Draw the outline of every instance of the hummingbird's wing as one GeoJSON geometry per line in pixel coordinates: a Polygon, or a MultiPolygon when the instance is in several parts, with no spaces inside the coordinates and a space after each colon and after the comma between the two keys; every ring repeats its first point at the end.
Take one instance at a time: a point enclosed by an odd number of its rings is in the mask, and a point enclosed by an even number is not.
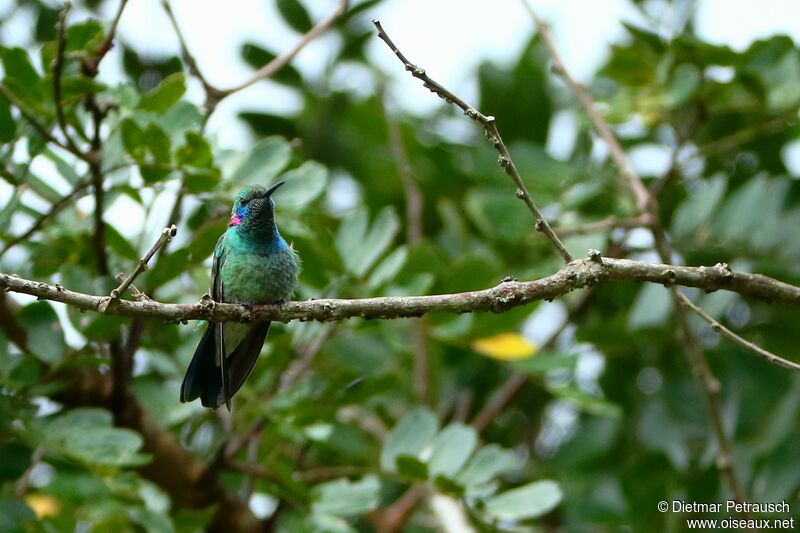
{"type": "MultiPolygon", "coordinates": [[[[225,323],[212,323],[215,329],[216,351],[216,358],[219,362],[219,368],[222,388],[222,393],[227,409],[231,410],[231,394],[227,364],[225,340],[225,323]]],[[[216,302],[225,302],[224,290],[224,286],[221,273],[227,254],[224,240],[226,235],[224,233],[218,240],[214,249],[214,255],[212,263],[211,280],[211,297],[216,302]]]]}
{"type": "MultiPolygon", "coordinates": [[[[225,354],[224,324],[210,322],[196,349],[181,386],[180,396],[181,402],[188,402],[200,397],[204,407],[216,408],[223,403],[230,409],[230,388],[228,384],[228,372],[226,359],[218,354],[225,354]]],[[[212,263],[211,284],[211,296],[214,301],[219,302],[224,301],[224,289],[221,278],[220,272],[226,257],[223,234],[217,242],[212,263]]]]}

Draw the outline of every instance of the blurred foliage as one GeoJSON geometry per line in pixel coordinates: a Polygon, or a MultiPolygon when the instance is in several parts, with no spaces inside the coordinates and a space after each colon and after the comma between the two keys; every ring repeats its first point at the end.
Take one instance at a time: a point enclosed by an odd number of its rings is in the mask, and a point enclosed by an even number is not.
{"type": "MultiPolygon", "coordinates": [[[[275,326],[254,373],[237,396],[230,423],[196,405],[178,403],[178,385],[200,335],[193,327],[146,322],[137,341],[132,388],[160,427],[201,459],[210,460],[232,433],[242,435],[263,418],[263,437],[233,459],[253,463],[272,475],[253,478],[235,469],[224,471],[224,486],[260,497],[262,515],[275,514],[279,531],[362,531],[377,527],[372,519],[413,484],[452,499],[477,530],[525,530],[536,525],[571,530],[682,530],[677,516],[655,510],[659,500],[722,502],[730,495],[715,466],[716,446],[703,400],[683,355],[666,289],[632,284],[600,287],[554,345],[540,349],[526,337],[580,298],[579,294],[499,315],[431,316],[425,321],[431,403],[415,397],[411,321],[347,321],[334,325],[307,373],[282,388],[283,371],[326,330],[316,322],[275,326]],[[452,413],[472,418],[513,372],[529,380],[481,434],[452,413]]],[[[247,108],[239,116],[253,131],[253,143],[241,154],[224,148],[204,134],[204,110],[185,95],[191,74],[178,57],[142,54],[133,43],[121,43],[125,82],[111,85],[83,75],[80,62],[95,53],[110,21],[96,19],[67,25],[61,101],[67,127],[81,146],[92,137],[91,101],[107,109],[101,130],[107,252],[112,272],[130,271],[174,211],[179,235],[135,283],[156,300],[194,302],[207,290],[210,253],[226,222],[231,198],[244,184],[288,181],[277,197],[280,230],[302,255],[303,271],[296,298],[444,293],[485,288],[508,276],[532,280],[559,268],[479,130],[446,104],[426,116],[391,113],[422,196],[424,239],[408,241],[404,191],[387,133],[386,95],[354,93],[332,82],[346,68],[364,73],[378,85],[385,79],[363,54],[380,1],[357,2],[334,27],[337,48],[328,67],[313,80],[289,65],[272,78],[303,100],[299,112],[281,115],[247,108]],[[114,221],[135,213],[142,221],[136,235],[119,232],[114,221]],[[180,187],[182,207],[171,210],[180,187]]],[[[653,27],[626,25],[627,37],[614,46],[589,88],[629,153],[669,153],[665,167],[644,180],[659,189],[660,213],[680,262],[695,265],[722,262],[800,285],[800,177],[785,162],[800,147],[800,50],[789,37],[775,35],[740,51],[702,41],[693,33],[691,16],[666,33],[647,2],[634,2],[653,27]]],[[[134,335],[130,320],[70,310],[59,314],[54,304],[1,295],[0,337],[0,531],[193,531],[209,521],[209,512],[175,508],[168,493],[138,468],[152,461],[137,432],[116,426],[109,406],[82,407],[62,377],[89,368],[108,372],[108,343],[128,342],[134,335]]],[[[115,281],[97,274],[89,172],[70,153],[47,143],[21,111],[57,132],[53,86],[57,9],[39,0],[16,1],[33,22],[26,47],[4,47],[4,22],[0,20],[1,82],[13,100],[0,94],[0,270],[90,293],[108,293],[115,281]],[[8,244],[53,209],[58,213],[39,230],[6,251],[8,244]]],[[[634,214],[634,207],[611,162],[599,155],[588,120],[551,70],[540,38],[534,37],[508,66],[484,62],[475,72],[482,112],[493,115],[534,198],[560,227],[634,214]],[[561,159],[544,149],[550,137],[575,135],[574,147],[561,159]],[[553,127],[556,112],[579,117],[576,133],[553,127]]],[[[732,436],[737,473],[751,501],[788,501],[797,510],[800,379],[727,343],[694,321],[712,368],[720,381],[725,422],[732,436]]],[[[795,310],[719,293],[694,296],[710,313],[768,349],[791,356],[800,342],[795,310]]],[[[309,1],[276,0],[286,26],[302,34],[313,24],[309,1]]],[[[409,518],[406,531],[438,530],[441,517],[435,506],[420,505],[409,518]]],[[[565,239],[576,257],[623,235],[614,231],[565,239]]],[[[254,41],[242,44],[242,59],[255,69],[279,54],[254,41]]],[[[652,241],[634,230],[623,253],[651,259],[652,241]]],[[[94,11],[107,3],[94,0],[78,6],[94,11]]],[[[660,3],[684,11],[686,1],[660,3]]]]}

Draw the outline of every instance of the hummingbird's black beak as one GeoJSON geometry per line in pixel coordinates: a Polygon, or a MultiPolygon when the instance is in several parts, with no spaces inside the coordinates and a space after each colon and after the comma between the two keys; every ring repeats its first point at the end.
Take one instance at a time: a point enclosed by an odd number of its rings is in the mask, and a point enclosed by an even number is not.
{"type": "Polygon", "coordinates": [[[267,190],[261,197],[265,199],[268,198],[280,187],[286,182],[284,181],[279,181],[268,189],[267,190]]]}

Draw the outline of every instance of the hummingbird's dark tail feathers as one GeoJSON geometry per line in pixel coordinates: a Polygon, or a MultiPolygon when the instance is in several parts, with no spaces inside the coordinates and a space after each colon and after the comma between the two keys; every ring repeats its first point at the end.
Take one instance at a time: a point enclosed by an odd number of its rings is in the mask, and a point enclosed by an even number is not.
{"type": "Polygon", "coordinates": [[[219,404],[217,399],[222,388],[222,377],[219,366],[215,363],[216,345],[216,329],[215,324],[209,323],[196,349],[191,362],[187,370],[181,387],[180,398],[181,402],[191,402],[200,396],[203,406],[216,408],[219,404]]]}
{"type": "Polygon", "coordinates": [[[221,405],[230,404],[230,400],[242,386],[252,370],[259,355],[270,327],[270,321],[253,325],[247,335],[229,356],[222,367],[216,364],[217,332],[221,329],[210,323],[199,343],[186,373],[181,387],[180,398],[181,402],[191,402],[199,397],[203,406],[215,409],[221,405]],[[223,382],[223,370],[227,376],[227,388],[223,382]]]}
{"type": "Polygon", "coordinates": [[[231,396],[235,395],[244,383],[252,371],[259,356],[270,327],[270,322],[257,323],[252,327],[247,335],[239,344],[229,357],[227,362],[228,378],[228,385],[231,396]]]}

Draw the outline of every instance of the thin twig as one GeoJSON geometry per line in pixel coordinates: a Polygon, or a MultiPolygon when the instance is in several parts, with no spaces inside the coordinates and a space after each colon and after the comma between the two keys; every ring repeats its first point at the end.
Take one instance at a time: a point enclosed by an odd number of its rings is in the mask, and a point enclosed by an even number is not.
{"type": "Polygon", "coordinates": [[[790,361],[767,350],[741,337],[723,325],[712,317],[683,294],[679,293],[679,297],[682,303],[711,325],[711,329],[746,349],[764,358],[769,362],[779,366],[793,370],[800,370],[800,364],[790,361]]]}
{"type": "Polygon", "coordinates": [[[676,304],[676,313],[683,336],[685,349],[695,378],[699,381],[707,404],[709,416],[718,445],[716,464],[726,482],[734,500],[740,503],[747,501],[746,495],[738,479],[734,462],[733,447],[726,430],[723,418],[720,396],[720,384],[712,372],[700,343],[690,326],[686,309],[681,305],[680,294],[675,286],[670,286],[670,291],[676,304]]]}
{"type": "MultiPolygon", "coordinates": [[[[407,240],[409,246],[414,246],[422,240],[423,232],[423,197],[419,186],[416,181],[412,168],[407,155],[400,130],[397,124],[390,115],[382,93],[381,102],[387,129],[388,142],[398,175],[402,183],[406,202],[407,240]]],[[[412,321],[412,347],[413,377],[412,386],[417,399],[424,403],[429,400],[429,369],[427,335],[427,324],[423,316],[412,321]]]]}
{"type": "MultiPolygon", "coordinates": [[[[145,293],[136,287],[135,285],[131,284],[129,288],[131,292],[132,296],[135,301],[152,301],[152,299],[145,293]]],[[[121,282],[125,281],[127,276],[123,273],[119,273],[114,277],[117,281],[121,282]]]]}
{"type": "Polygon", "coordinates": [[[65,19],[71,8],[71,4],[66,2],[59,15],[58,21],[56,25],[56,45],[57,49],[53,69],[53,87],[57,118],[58,123],[67,145],[74,151],[81,151],[75,144],[69,133],[64,112],[62,98],[62,79],[66,41],[65,32],[65,19]]]}
{"type": "Polygon", "coordinates": [[[311,365],[314,359],[330,336],[334,329],[335,323],[327,323],[323,327],[308,346],[302,351],[299,358],[295,359],[285,372],[281,375],[278,391],[283,392],[289,389],[303,374],[311,365]]]}
{"type": "Polygon", "coordinates": [[[115,299],[125,293],[125,292],[135,279],[139,275],[147,269],[147,264],[155,253],[175,236],[177,232],[177,228],[174,224],[169,227],[163,229],[158,239],[144,257],[140,258],[134,271],[116,288],[112,290],[110,296],[115,299]]]}
{"type": "Polygon", "coordinates": [[[24,103],[18,99],[14,93],[0,82],[0,93],[13,105],[19,110],[22,115],[31,125],[44,140],[72,154],[78,158],[85,161],[87,160],[87,155],[80,151],[70,146],[65,142],[57,138],[41,123],[38,120],[34,114],[26,108],[24,103]]]}
{"type": "Polygon", "coordinates": [[[18,498],[23,498],[27,492],[30,484],[32,473],[35,467],[39,465],[45,453],[45,448],[43,444],[41,444],[35,448],[31,455],[31,462],[17,482],[15,489],[15,496],[18,498]]]}
{"type": "Polygon", "coordinates": [[[20,243],[28,240],[32,235],[40,230],[47,222],[58,214],[65,208],[73,203],[78,196],[85,191],[90,184],[89,180],[84,180],[77,183],[71,192],[53,204],[47,212],[37,219],[35,223],[27,230],[18,236],[13,238],[6,242],[3,248],[0,252],[0,258],[10,249],[20,243]]]}
{"type": "Polygon", "coordinates": [[[199,68],[196,60],[189,50],[187,43],[168,0],[162,0],[161,4],[166,13],[178,39],[181,51],[182,59],[186,65],[189,72],[197,78],[201,83],[206,93],[206,105],[209,110],[208,115],[212,111],[215,105],[223,98],[222,91],[211,84],[203,74],[199,68]]]}
{"type": "Polygon", "coordinates": [[[532,18],[538,32],[549,51],[556,70],[564,80],[572,92],[579,100],[586,111],[600,136],[606,144],[623,178],[627,183],[635,198],[637,208],[641,213],[649,210],[650,195],[640,178],[631,165],[622,148],[605,120],[595,106],[593,101],[587,90],[572,77],[566,68],[554,43],[548,27],[534,12],[526,0],[520,0],[532,18]]]}
{"type": "Polygon", "coordinates": [[[340,0],[335,9],[329,16],[318,23],[307,32],[295,45],[292,49],[278,56],[255,72],[248,80],[240,84],[227,89],[222,89],[223,97],[235,93],[271,76],[286,65],[304,48],[311,42],[321,35],[337,21],[346,11],[348,4],[348,0],[340,0]]]}
{"type": "Polygon", "coordinates": [[[189,50],[182,32],[175,17],[168,0],[162,0],[162,4],[178,37],[183,59],[191,73],[196,76],[203,86],[206,93],[206,120],[211,114],[219,102],[232,94],[248,87],[271,76],[289,63],[301,50],[331,27],[336,20],[347,10],[348,0],[340,0],[333,13],[310,29],[293,48],[275,58],[260,68],[246,81],[238,85],[224,89],[212,85],[199,70],[196,60],[189,50]]]}
{"type": "Polygon", "coordinates": [[[498,163],[513,180],[517,188],[516,196],[522,199],[536,220],[535,229],[544,233],[557,250],[565,262],[569,263],[573,259],[551,227],[533,200],[525,185],[497,128],[495,117],[485,115],[459,98],[426,74],[425,70],[411,63],[392,41],[386,33],[378,19],[374,19],[373,23],[378,31],[378,37],[382,39],[402,63],[410,74],[423,82],[424,87],[428,89],[448,103],[454,104],[463,110],[465,115],[482,126],[488,139],[499,154],[498,163]]]}
{"type": "Polygon", "coordinates": [[[91,59],[84,62],[82,70],[83,74],[93,78],[97,76],[98,72],[98,68],[100,63],[113,46],[113,43],[118,25],[124,10],[127,4],[128,0],[120,0],[120,4],[107,34],[96,50],[95,54],[91,59]]]}

